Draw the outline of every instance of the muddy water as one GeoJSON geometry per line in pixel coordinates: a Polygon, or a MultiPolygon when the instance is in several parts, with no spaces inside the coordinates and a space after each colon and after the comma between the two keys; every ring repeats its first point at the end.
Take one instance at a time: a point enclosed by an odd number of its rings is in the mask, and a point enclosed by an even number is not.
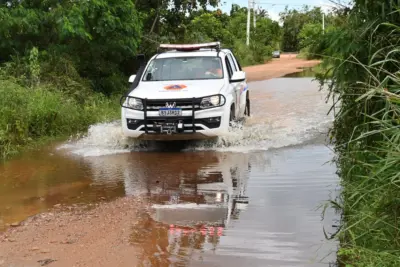
{"type": "Polygon", "coordinates": [[[288,74],[283,76],[285,78],[292,78],[309,77],[315,77],[315,71],[314,73],[312,66],[311,68],[307,67],[308,68],[299,68],[299,72],[296,72],[288,74]]]}
{"type": "Polygon", "coordinates": [[[110,200],[119,196],[146,196],[147,204],[142,207],[141,215],[132,225],[131,244],[141,250],[140,259],[142,266],[278,266],[328,266],[334,259],[335,244],[326,241],[323,234],[323,227],[329,233],[334,231],[335,214],[329,209],[323,221],[318,206],[336,195],[337,181],[334,166],[326,164],[333,156],[324,139],[332,118],[326,115],[330,105],[325,104],[324,92],[319,92],[317,85],[308,78],[281,78],[251,84],[252,94],[252,117],[243,125],[239,125],[229,134],[213,142],[175,143],[173,148],[156,143],[141,143],[126,139],[122,135],[118,123],[94,125],[85,137],[25,154],[0,166],[0,229],[11,223],[45,210],[59,203],[88,203],[106,199],[110,200]]]}

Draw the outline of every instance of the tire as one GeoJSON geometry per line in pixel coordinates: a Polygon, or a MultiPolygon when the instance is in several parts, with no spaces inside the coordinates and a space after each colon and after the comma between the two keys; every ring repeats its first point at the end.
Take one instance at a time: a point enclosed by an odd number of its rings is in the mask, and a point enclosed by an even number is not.
{"type": "Polygon", "coordinates": [[[234,105],[231,106],[230,115],[229,122],[229,126],[232,126],[232,123],[235,122],[235,109],[234,105]]]}
{"type": "Polygon", "coordinates": [[[250,100],[248,97],[246,100],[246,103],[244,115],[248,117],[250,116],[250,100]]]}

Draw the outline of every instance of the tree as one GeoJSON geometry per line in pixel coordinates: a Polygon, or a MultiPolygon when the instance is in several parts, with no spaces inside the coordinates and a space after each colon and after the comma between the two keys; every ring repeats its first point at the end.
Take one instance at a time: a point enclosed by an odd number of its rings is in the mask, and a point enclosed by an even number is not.
{"type": "Polygon", "coordinates": [[[108,93],[114,90],[115,82],[118,76],[122,76],[123,65],[126,59],[134,57],[140,42],[142,26],[139,14],[130,0],[93,0],[73,2],[69,1],[41,1],[27,0],[22,2],[12,1],[10,5],[2,4],[0,8],[0,61],[8,61],[13,53],[23,55],[33,47],[37,47],[41,51],[46,52],[42,57],[50,53],[71,59],[80,75],[91,80],[94,89],[108,93]]]}
{"type": "Polygon", "coordinates": [[[300,32],[298,36],[300,41],[300,48],[304,48],[312,46],[314,44],[319,42],[321,37],[323,33],[322,28],[322,24],[318,23],[309,23],[304,25],[300,32]]]}
{"type": "Polygon", "coordinates": [[[310,10],[308,6],[304,6],[302,10],[299,11],[294,9],[290,10],[286,6],[285,11],[280,14],[282,23],[283,21],[282,46],[284,51],[294,52],[295,51],[299,51],[301,47],[300,46],[299,34],[305,24],[310,23],[314,24],[318,23],[322,23],[322,10],[318,7],[314,8],[310,10]]]}
{"type": "Polygon", "coordinates": [[[186,38],[186,42],[190,43],[191,42],[203,42],[220,41],[223,43],[229,39],[229,33],[224,27],[222,23],[216,16],[218,14],[205,13],[193,19],[190,23],[187,28],[188,33],[186,38]]]}

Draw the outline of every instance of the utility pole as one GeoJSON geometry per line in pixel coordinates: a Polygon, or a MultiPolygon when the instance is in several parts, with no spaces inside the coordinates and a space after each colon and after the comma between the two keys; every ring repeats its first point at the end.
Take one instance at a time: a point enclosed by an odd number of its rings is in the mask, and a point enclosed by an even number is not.
{"type": "Polygon", "coordinates": [[[325,32],[325,15],[323,11],[322,12],[322,25],[323,35],[325,32]]]}
{"type": "Polygon", "coordinates": [[[252,0],[248,0],[248,7],[247,22],[247,36],[246,45],[249,46],[250,34],[250,11],[251,3],[250,1],[252,0]]]}
{"type": "Polygon", "coordinates": [[[253,0],[253,18],[254,28],[256,28],[256,0],[253,0]]]}

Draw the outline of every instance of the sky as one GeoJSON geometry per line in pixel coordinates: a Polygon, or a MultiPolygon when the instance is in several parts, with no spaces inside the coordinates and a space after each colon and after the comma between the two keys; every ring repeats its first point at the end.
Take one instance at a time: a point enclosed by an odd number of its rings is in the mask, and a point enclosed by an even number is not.
{"type": "MultiPolygon", "coordinates": [[[[325,1],[321,0],[250,0],[256,2],[260,8],[267,10],[270,17],[274,20],[279,21],[279,13],[283,11],[287,4],[290,9],[294,8],[299,9],[304,5],[315,6],[322,6],[323,10],[329,9],[329,2],[326,0],[325,1]]],[[[221,0],[222,6],[220,6],[223,12],[229,13],[231,8],[232,4],[237,4],[241,6],[248,6],[248,0],[221,0]]]]}

